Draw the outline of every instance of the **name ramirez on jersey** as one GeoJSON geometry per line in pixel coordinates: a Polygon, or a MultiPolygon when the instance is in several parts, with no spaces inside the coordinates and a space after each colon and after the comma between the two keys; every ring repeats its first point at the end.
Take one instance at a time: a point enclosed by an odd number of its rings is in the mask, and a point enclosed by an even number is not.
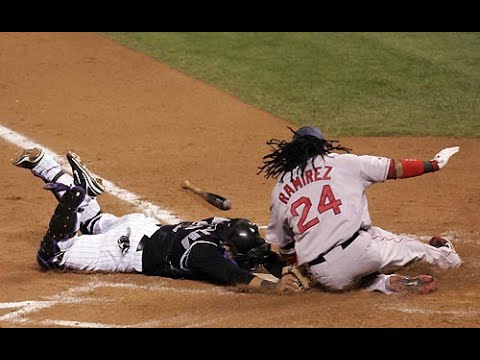
{"type": "MultiPolygon", "coordinates": [[[[332,166],[321,166],[313,169],[306,169],[302,177],[299,175],[293,178],[283,186],[283,191],[279,193],[278,197],[281,202],[287,205],[290,198],[296,191],[311,183],[318,181],[331,180],[330,173],[334,167],[332,166]]],[[[287,174],[286,178],[289,176],[287,174]]]]}

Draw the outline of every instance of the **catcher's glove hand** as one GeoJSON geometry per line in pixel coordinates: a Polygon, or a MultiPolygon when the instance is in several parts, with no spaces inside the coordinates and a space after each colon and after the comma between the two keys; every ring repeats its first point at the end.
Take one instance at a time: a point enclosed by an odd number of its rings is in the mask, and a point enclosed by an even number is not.
{"type": "Polygon", "coordinates": [[[311,288],[313,283],[310,278],[308,272],[307,268],[306,266],[302,266],[288,265],[289,266],[285,266],[282,270],[282,276],[283,276],[287,274],[292,274],[298,281],[301,290],[307,290],[311,288]]]}

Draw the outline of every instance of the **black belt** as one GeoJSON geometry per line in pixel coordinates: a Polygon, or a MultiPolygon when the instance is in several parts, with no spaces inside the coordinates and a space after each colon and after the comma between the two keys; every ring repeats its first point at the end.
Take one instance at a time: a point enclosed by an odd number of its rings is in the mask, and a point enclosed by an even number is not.
{"type": "MultiPolygon", "coordinates": [[[[136,251],[143,251],[145,244],[148,240],[148,239],[153,238],[157,234],[160,229],[159,229],[149,237],[145,235],[143,236],[137,246],[136,251]]],[[[155,225],[158,226],[159,228],[163,225],[160,224],[155,225]]]]}
{"type": "MultiPolygon", "coordinates": [[[[308,263],[310,267],[324,262],[327,260],[324,257],[331,249],[325,253],[321,254],[316,258],[308,263]]],[[[359,231],[358,231],[354,233],[353,236],[341,244],[340,245],[342,248],[343,249],[347,248],[359,235],[359,231]]]]}

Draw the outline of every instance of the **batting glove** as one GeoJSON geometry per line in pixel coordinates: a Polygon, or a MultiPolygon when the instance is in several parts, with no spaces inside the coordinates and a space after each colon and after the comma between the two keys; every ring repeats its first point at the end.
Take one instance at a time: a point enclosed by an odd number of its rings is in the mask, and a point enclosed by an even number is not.
{"type": "Polygon", "coordinates": [[[459,151],[459,146],[454,146],[456,147],[452,147],[443,149],[438,153],[435,156],[432,160],[435,160],[438,164],[439,169],[442,169],[447,163],[450,157],[459,151]]]}

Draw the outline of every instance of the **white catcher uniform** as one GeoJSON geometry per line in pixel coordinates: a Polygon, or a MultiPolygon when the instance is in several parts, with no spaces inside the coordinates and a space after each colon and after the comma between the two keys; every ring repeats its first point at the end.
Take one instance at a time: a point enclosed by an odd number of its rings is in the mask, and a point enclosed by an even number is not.
{"type": "MultiPolygon", "coordinates": [[[[72,270],[116,272],[142,272],[142,251],[136,251],[138,244],[144,235],[149,237],[158,230],[159,220],[137,213],[118,217],[114,215],[103,213],[99,215],[100,207],[95,197],[86,196],[80,207],[82,210],[79,214],[77,228],[81,224],[85,225],[91,235],[76,235],[69,240],[57,242],[61,251],[59,267],[72,270]],[[128,243],[122,242],[122,236],[128,237],[128,243]]],[[[74,185],[73,176],[62,172],[61,166],[48,154],[46,154],[32,170],[33,174],[48,182],[55,182],[70,186],[74,185]]],[[[59,197],[63,196],[63,192],[59,192],[59,197]]]]}
{"type": "Polygon", "coordinates": [[[58,246],[63,253],[59,266],[65,269],[88,271],[121,272],[142,272],[142,251],[136,251],[137,246],[144,235],[150,236],[159,229],[157,220],[147,217],[139,213],[118,217],[111,214],[102,214],[99,220],[95,223],[93,235],[78,235],[66,241],[58,242],[58,246]],[[125,244],[121,242],[123,236],[128,238],[128,248],[125,248],[125,244]]]}
{"type": "MultiPolygon", "coordinates": [[[[362,155],[329,153],[323,157],[310,159],[303,176],[299,175],[298,168],[293,172],[293,180],[287,172],[282,181],[281,177],[273,190],[271,201],[271,219],[266,231],[266,240],[281,247],[295,241],[295,249],[299,265],[310,262],[310,271],[319,283],[332,290],[344,290],[355,286],[362,277],[392,267],[403,266],[415,260],[425,261],[445,269],[461,265],[460,256],[452,249],[447,247],[438,248],[417,240],[397,235],[372,225],[368,209],[366,191],[369,186],[387,180],[390,158],[362,155]]],[[[387,283],[389,275],[379,274],[366,290],[377,290],[388,294],[392,292],[387,283]]]]}

